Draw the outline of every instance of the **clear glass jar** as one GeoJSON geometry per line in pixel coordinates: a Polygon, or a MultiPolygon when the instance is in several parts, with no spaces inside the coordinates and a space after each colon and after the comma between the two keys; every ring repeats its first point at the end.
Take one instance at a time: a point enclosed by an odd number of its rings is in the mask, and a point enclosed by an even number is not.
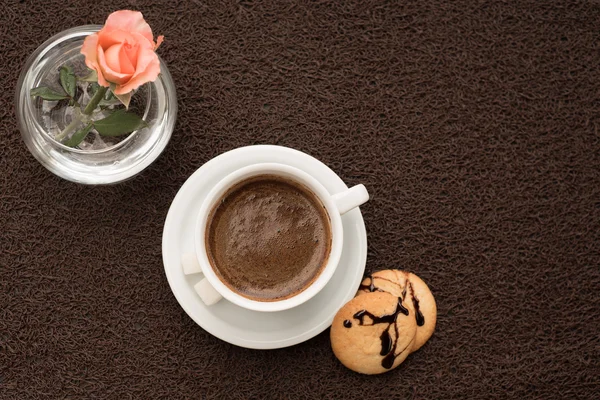
{"type": "MultiPolygon", "coordinates": [[[[73,107],[62,107],[57,112],[52,103],[32,98],[29,93],[32,88],[43,85],[47,85],[47,81],[58,81],[58,69],[66,63],[73,66],[77,75],[84,75],[86,69],[83,55],[79,53],[85,37],[100,30],[103,26],[95,25],[87,25],[70,29],[57,34],[38,47],[28,59],[20,75],[15,96],[15,107],[20,130],[27,147],[39,162],[51,172],[67,180],[84,184],[108,184],[120,182],[135,176],[149,165],[159,156],[166,146],[174,129],[177,111],[177,104],[175,87],[170,74],[164,62],[160,60],[161,73],[155,82],[145,84],[133,95],[132,102],[149,126],[121,138],[102,138],[92,133],[76,148],[71,148],[55,140],[55,134],[71,120],[73,107]]],[[[87,96],[86,83],[82,82],[78,92],[83,100],[87,96]]]]}

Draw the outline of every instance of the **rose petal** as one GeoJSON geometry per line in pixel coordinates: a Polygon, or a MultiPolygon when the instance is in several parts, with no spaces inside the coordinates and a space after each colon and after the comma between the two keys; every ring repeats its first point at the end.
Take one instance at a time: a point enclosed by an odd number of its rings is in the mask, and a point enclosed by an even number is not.
{"type": "Polygon", "coordinates": [[[81,50],[81,54],[85,55],[85,62],[88,68],[95,70],[98,76],[98,82],[101,86],[108,87],[109,85],[103,75],[97,59],[98,43],[99,38],[97,34],[93,34],[86,37],[83,44],[81,50]]]}
{"type": "Polygon", "coordinates": [[[108,17],[103,28],[108,31],[116,29],[131,32],[138,32],[148,39],[149,41],[153,42],[153,36],[151,28],[145,21],[141,12],[128,10],[121,10],[112,13],[108,17]]]}
{"type": "MultiPolygon", "coordinates": [[[[120,72],[123,73],[131,74],[135,73],[135,67],[126,50],[126,47],[132,47],[126,44],[121,47],[119,54],[119,60],[120,72]]],[[[137,52],[135,55],[135,62],[137,62],[137,52]]]]}
{"type": "Polygon", "coordinates": [[[154,82],[160,73],[160,64],[157,54],[152,50],[142,48],[138,56],[138,61],[135,74],[133,76],[128,82],[117,86],[114,94],[124,94],[129,92],[148,82],[154,82]]]}
{"type": "Polygon", "coordinates": [[[123,47],[123,50],[132,65],[134,70],[135,70],[135,65],[137,65],[137,61],[139,49],[140,47],[138,43],[134,43],[132,44],[128,42],[126,42],[123,47]]]}
{"type": "Polygon", "coordinates": [[[118,85],[114,93],[119,95],[128,93],[138,88],[146,83],[155,81],[160,73],[160,64],[158,59],[150,64],[147,70],[128,81],[126,84],[118,85]]]}
{"type": "Polygon", "coordinates": [[[161,35],[157,37],[157,41],[155,46],[154,48],[155,50],[158,49],[159,46],[163,43],[164,39],[164,35],[161,35]]]}
{"type": "Polygon", "coordinates": [[[154,44],[152,41],[148,41],[146,37],[145,37],[139,33],[135,32],[131,32],[131,42],[129,43],[133,43],[138,44],[140,48],[151,50],[154,51],[154,44]]]}
{"type": "Polygon", "coordinates": [[[124,47],[127,54],[134,68],[134,70],[145,69],[146,65],[142,59],[142,64],[138,66],[138,56],[143,49],[148,50],[153,50],[153,44],[140,34],[136,32],[131,34],[132,45],[128,40],[124,47]]]}
{"type": "Polygon", "coordinates": [[[98,35],[99,34],[95,33],[90,35],[85,38],[80,52],[85,56],[85,62],[97,63],[96,50],[98,43],[98,35]]]}
{"type": "Polygon", "coordinates": [[[99,37],[99,44],[103,49],[107,49],[113,45],[122,43],[127,42],[135,42],[135,40],[132,36],[131,33],[123,30],[115,30],[107,31],[103,29],[98,33],[99,37]]]}
{"type": "Polygon", "coordinates": [[[132,73],[135,71],[122,71],[121,69],[119,53],[120,53],[124,45],[120,44],[115,44],[104,51],[105,58],[107,66],[112,70],[116,72],[125,73],[132,73]]]}
{"type": "Polygon", "coordinates": [[[127,82],[132,78],[132,74],[127,74],[118,72],[111,69],[107,64],[104,51],[102,47],[98,46],[98,60],[100,68],[105,79],[110,82],[118,84],[123,84],[127,82]]]}

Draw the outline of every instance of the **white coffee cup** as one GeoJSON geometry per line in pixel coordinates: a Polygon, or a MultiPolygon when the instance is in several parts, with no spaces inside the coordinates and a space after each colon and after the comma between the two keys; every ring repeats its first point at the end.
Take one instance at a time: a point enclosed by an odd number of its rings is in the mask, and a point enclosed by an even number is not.
{"type": "Polygon", "coordinates": [[[262,163],[252,165],[239,169],[228,175],[215,185],[204,200],[198,215],[195,232],[195,245],[197,261],[204,275],[203,279],[196,285],[196,289],[205,303],[210,306],[223,298],[241,307],[251,310],[269,312],[285,310],[295,307],[305,302],[322,290],[331,278],[338,266],[342,251],[343,243],[343,228],[341,215],[365,203],[370,198],[366,189],[362,183],[335,195],[331,195],[323,185],[312,176],[297,168],[277,163],[262,163]],[[275,175],[302,184],[314,193],[326,210],[330,220],[331,232],[331,247],[328,261],[316,279],[302,291],[295,295],[281,300],[271,301],[258,301],[247,298],[235,292],[223,283],[215,272],[209,260],[205,243],[206,239],[208,219],[217,202],[221,200],[228,190],[237,184],[250,178],[262,175],[275,175]]]}

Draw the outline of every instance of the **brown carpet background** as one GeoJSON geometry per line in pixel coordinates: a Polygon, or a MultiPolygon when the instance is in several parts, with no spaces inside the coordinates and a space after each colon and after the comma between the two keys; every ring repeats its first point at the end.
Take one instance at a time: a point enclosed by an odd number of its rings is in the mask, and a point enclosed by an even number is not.
{"type": "Polygon", "coordinates": [[[181,399],[185,398],[252,399],[463,399],[467,398],[596,399],[600,397],[600,4],[596,1],[362,1],[316,2],[204,1],[3,1],[0,21],[0,399],[181,399]],[[393,372],[366,378],[343,368],[330,351],[328,331],[301,345],[274,351],[245,350],[220,341],[199,328],[177,304],[164,275],[161,254],[162,227],[171,201],[186,178],[209,159],[236,147],[260,143],[284,145],[307,152],[325,162],[349,184],[365,183],[373,199],[362,208],[368,231],[369,248],[367,271],[399,266],[417,273],[430,285],[440,308],[437,330],[430,342],[393,372]],[[27,150],[16,127],[13,98],[17,76],[28,55],[49,36],[75,25],[102,23],[110,12],[124,7],[142,11],[156,34],[167,36],[158,53],[166,60],[178,88],[179,115],[173,138],[159,160],[133,180],[112,187],[84,187],[61,180],[44,169],[27,150]]]}

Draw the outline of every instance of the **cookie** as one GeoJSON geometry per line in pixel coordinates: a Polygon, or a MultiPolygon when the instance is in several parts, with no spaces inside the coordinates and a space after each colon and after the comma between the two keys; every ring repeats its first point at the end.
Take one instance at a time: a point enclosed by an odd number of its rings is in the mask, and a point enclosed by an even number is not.
{"type": "Polygon", "coordinates": [[[357,372],[365,374],[380,374],[396,367],[403,362],[412,350],[416,335],[417,325],[414,317],[399,297],[387,292],[370,292],[354,298],[341,308],[336,315],[333,321],[330,333],[332,348],[336,356],[346,367],[357,372]]]}
{"type": "Polygon", "coordinates": [[[412,350],[415,351],[424,345],[434,332],[436,323],[437,311],[435,300],[431,292],[425,282],[416,275],[403,270],[385,270],[376,272],[364,279],[356,296],[363,296],[368,293],[385,292],[402,298],[407,308],[417,324],[417,329],[416,338],[412,350]]]}

